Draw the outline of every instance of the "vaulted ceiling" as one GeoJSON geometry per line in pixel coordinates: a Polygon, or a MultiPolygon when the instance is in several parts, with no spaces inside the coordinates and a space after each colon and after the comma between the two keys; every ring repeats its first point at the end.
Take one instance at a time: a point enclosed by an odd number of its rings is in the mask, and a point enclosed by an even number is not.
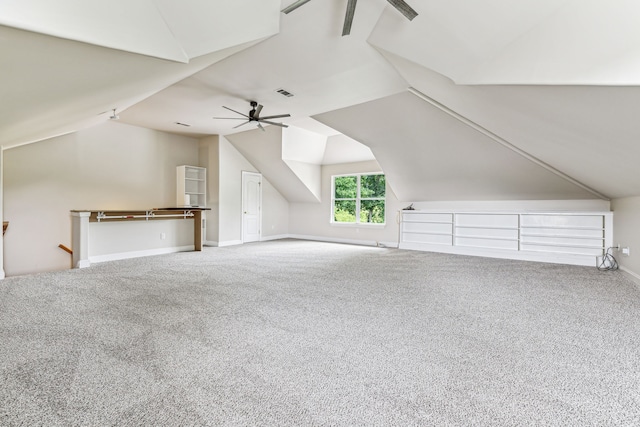
{"type": "Polygon", "coordinates": [[[634,162],[640,153],[640,123],[634,116],[640,93],[640,5],[631,0],[620,0],[613,4],[595,0],[481,0],[406,0],[419,14],[411,23],[384,0],[359,1],[350,36],[340,36],[347,0],[312,0],[286,16],[279,11],[295,0],[161,0],[90,2],[71,0],[9,0],[0,6],[0,143],[5,149],[77,130],[108,120],[113,108],[125,123],[194,136],[246,132],[239,140],[264,138],[266,134],[248,125],[235,129],[240,121],[211,119],[232,116],[222,105],[248,113],[250,99],[265,105],[263,115],[290,113],[289,126],[310,130],[316,120],[370,147],[399,197],[405,200],[571,199],[610,198],[640,195],[640,173],[634,162]],[[293,93],[293,98],[280,95],[278,88],[293,93]]]}

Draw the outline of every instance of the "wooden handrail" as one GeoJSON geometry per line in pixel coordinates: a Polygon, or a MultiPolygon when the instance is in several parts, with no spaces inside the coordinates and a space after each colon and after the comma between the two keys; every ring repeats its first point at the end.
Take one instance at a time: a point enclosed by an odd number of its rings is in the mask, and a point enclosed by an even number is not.
{"type": "Polygon", "coordinates": [[[62,244],[59,244],[58,247],[62,249],[68,253],[72,255],[73,253],[72,249],[69,248],[62,244]]]}

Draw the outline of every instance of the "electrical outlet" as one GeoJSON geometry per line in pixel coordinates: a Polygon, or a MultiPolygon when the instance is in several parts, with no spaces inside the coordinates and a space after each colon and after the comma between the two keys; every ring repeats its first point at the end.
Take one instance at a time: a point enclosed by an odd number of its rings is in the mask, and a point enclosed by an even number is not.
{"type": "Polygon", "coordinates": [[[162,232],[161,234],[160,232],[160,238],[161,240],[165,240],[166,238],[166,233],[162,232]]]}
{"type": "Polygon", "coordinates": [[[622,251],[623,256],[627,256],[627,258],[630,254],[630,248],[628,247],[624,247],[623,246],[622,251]]]}

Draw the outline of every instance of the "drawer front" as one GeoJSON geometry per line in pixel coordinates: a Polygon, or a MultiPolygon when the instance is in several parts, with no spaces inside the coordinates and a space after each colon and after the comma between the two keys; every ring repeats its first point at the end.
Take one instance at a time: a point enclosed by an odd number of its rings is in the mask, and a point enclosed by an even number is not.
{"type": "Polygon", "coordinates": [[[452,235],[420,234],[403,233],[402,241],[408,243],[419,243],[432,244],[445,245],[452,246],[452,235]]]}
{"type": "Polygon", "coordinates": [[[455,245],[457,246],[472,247],[494,249],[512,250],[517,251],[518,249],[518,242],[510,240],[489,239],[481,238],[455,237],[455,245]]]}
{"type": "Polygon", "coordinates": [[[446,234],[452,234],[452,224],[430,223],[426,223],[408,222],[403,224],[403,231],[406,233],[423,233],[446,234]]]}
{"type": "Polygon", "coordinates": [[[453,214],[449,213],[403,213],[403,222],[433,222],[452,223],[453,218],[453,214]]]}
{"type": "Polygon", "coordinates": [[[528,214],[521,215],[521,225],[523,228],[528,227],[539,227],[568,228],[574,227],[579,228],[597,228],[602,229],[604,226],[604,217],[601,215],[550,215],[528,214]]]}
{"type": "Polygon", "coordinates": [[[456,236],[463,237],[482,237],[491,238],[514,239],[518,239],[518,229],[503,229],[487,228],[465,227],[456,227],[456,236]]]}
{"type": "Polygon", "coordinates": [[[516,214],[456,214],[455,219],[456,225],[476,227],[490,227],[517,228],[519,224],[518,215],[516,214]]]}
{"type": "Polygon", "coordinates": [[[598,256],[603,255],[603,249],[601,248],[572,247],[568,246],[559,246],[547,245],[535,243],[521,243],[520,247],[521,251],[527,251],[551,253],[562,254],[590,255],[594,256],[598,256]]]}

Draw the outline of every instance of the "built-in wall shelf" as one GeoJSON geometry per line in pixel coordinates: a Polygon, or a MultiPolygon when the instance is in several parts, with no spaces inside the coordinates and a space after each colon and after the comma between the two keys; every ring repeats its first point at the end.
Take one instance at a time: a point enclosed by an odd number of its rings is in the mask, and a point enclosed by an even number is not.
{"type": "Polygon", "coordinates": [[[550,262],[592,266],[596,264],[596,257],[604,254],[607,248],[612,247],[612,212],[482,212],[428,211],[408,210],[401,212],[399,247],[403,249],[420,250],[482,256],[550,262]]]}
{"type": "Polygon", "coordinates": [[[178,207],[198,207],[202,208],[206,206],[206,169],[201,167],[183,165],[177,167],[177,195],[176,202],[178,207]]]}

